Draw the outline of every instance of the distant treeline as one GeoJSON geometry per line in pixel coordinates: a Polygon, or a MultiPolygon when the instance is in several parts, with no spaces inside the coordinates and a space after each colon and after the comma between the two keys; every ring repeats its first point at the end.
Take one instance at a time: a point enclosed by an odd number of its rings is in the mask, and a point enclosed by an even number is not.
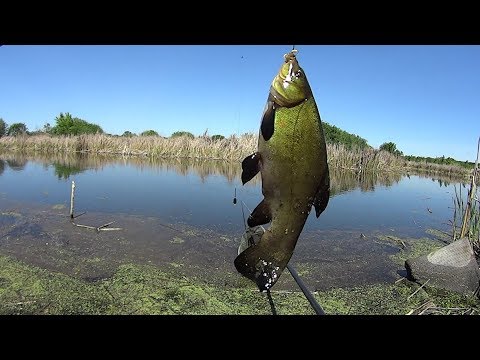
{"type": "MultiPolygon", "coordinates": [[[[55,125],[51,126],[47,121],[42,130],[29,131],[24,123],[14,123],[8,126],[4,120],[0,118],[0,138],[6,135],[12,139],[0,142],[0,149],[12,148],[26,150],[30,145],[36,150],[41,149],[48,150],[61,147],[65,150],[88,151],[95,149],[102,152],[125,153],[131,145],[135,144],[133,153],[151,153],[151,144],[145,147],[146,142],[142,140],[122,144],[120,149],[105,137],[98,137],[101,133],[108,137],[119,138],[153,138],[167,139],[152,129],[143,131],[137,135],[127,130],[121,135],[104,134],[103,130],[99,125],[91,123],[73,116],[69,112],[60,114],[55,119],[55,125]],[[28,141],[24,139],[13,140],[21,135],[48,135],[54,138],[48,140],[44,137],[35,141],[28,141]],[[53,139],[62,136],[73,136],[81,136],[77,141],[66,141],[59,139],[53,139]],[[111,143],[111,148],[101,146],[92,138],[104,142],[111,143]],[[95,137],[82,137],[82,135],[98,135],[95,137]]],[[[402,162],[404,167],[415,168],[421,168],[438,171],[444,168],[457,166],[466,169],[472,169],[474,164],[467,161],[462,162],[449,157],[440,157],[434,158],[409,155],[405,157],[393,142],[385,142],[377,150],[369,145],[365,139],[355,134],[350,133],[326,122],[322,121],[325,138],[331,154],[339,166],[345,168],[377,168],[380,164],[398,168],[402,162]],[[384,154],[393,155],[389,157],[384,154]]],[[[189,156],[196,157],[201,156],[192,148],[216,147],[207,155],[208,151],[201,150],[202,154],[212,158],[229,158],[243,156],[242,147],[238,147],[238,142],[255,146],[257,134],[244,134],[240,136],[233,135],[226,139],[223,135],[208,135],[206,130],[202,136],[195,136],[187,131],[175,131],[169,139],[190,139],[191,141],[187,147],[176,153],[180,156],[189,156]],[[222,147],[229,147],[228,155],[222,151],[216,153],[222,147]]],[[[155,146],[156,152],[167,155],[162,148],[166,143],[157,141],[155,146]]],[[[183,142],[174,142],[167,146],[177,149],[171,144],[183,144],[183,142]]]]}
{"type": "Polygon", "coordinates": [[[431,157],[424,157],[418,156],[408,155],[406,156],[402,156],[406,159],[404,160],[415,162],[431,164],[450,165],[463,167],[467,169],[473,169],[474,165],[474,163],[473,162],[465,161],[464,162],[456,160],[450,157],[445,158],[445,156],[433,158],[431,157]]]}
{"type": "Polygon", "coordinates": [[[357,135],[349,133],[339,128],[324,121],[322,121],[325,139],[327,143],[334,144],[343,144],[347,149],[351,149],[355,147],[362,149],[370,147],[366,140],[357,135]]]}

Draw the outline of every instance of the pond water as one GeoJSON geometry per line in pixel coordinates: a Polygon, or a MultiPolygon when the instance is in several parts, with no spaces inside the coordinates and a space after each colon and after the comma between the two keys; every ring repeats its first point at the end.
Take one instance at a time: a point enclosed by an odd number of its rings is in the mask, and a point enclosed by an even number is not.
{"type": "MultiPolygon", "coordinates": [[[[116,264],[128,261],[146,262],[160,265],[169,264],[209,281],[221,278],[225,284],[233,286],[244,280],[235,270],[233,262],[244,227],[242,205],[246,216],[262,200],[260,176],[242,187],[240,163],[195,160],[106,157],[86,155],[30,156],[0,154],[0,251],[31,263],[87,279],[107,277],[116,264]],[[72,180],[76,183],[75,214],[86,213],[74,221],[97,227],[115,220],[113,227],[121,227],[118,231],[96,231],[72,226],[68,218],[72,180]],[[232,203],[236,193],[237,204],[232,203]]],[[[332,192],[328,207],[318,219],[311,214],[300,237],[291,262],[312,290],[394,280],[400,267],[388,258],[400,250],[397,243],[380,240],[385,235],[406,238],[432,237],[429,228],[451,233],[454,186],[466,193],[465,185],[455,179],[409,174],[359,174],[331,169],[332,192]]],[[[281,276],[277,288],[290,288],[294,285],[290,278],[281,276]]]]}

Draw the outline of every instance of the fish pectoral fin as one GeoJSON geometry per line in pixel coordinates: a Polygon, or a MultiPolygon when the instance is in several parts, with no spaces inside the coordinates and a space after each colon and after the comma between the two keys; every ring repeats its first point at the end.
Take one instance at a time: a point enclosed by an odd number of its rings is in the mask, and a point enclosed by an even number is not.
{"type": "Polygon", "coordinates": [[[261,133],[265,141],[268,141],[273,135],[274,131],[275,109],[274,102],[269,99],[267,102],[267,104],[263,114],[260,129],[261,129],[261,133]]]}
{"type": "Polygon", "coordinates": [[[322,212],[326,209],[328,204],[328,200],[330,199],[330,188],[325,189],[327,190],[319,191],[315,197],[315,201],[313,202],[313,206],[315,206],[315,214],[318,218],[322,212]]]}
{"type": "Polygon", "coordinates": [[[248,218],[247,223],[249,227],[253,227],[266,224],[271,221],[271,212],[270,207],[264,198],[256,207],[248,218]]]}
{"type": "Polygon", "coordinates": [[[315,197],[314,204],[313,204],[315,208],[316,214],[317,219],[320,215],[326,208],[328,204],[330,195],[330,190],[329,185],[325,187],[321,188],[317,193],[315,197]]]}
{"type": "Polygon", "coordinates": [[[244,184],[252,179],[260,170],[260,166],[259,162],[261,157],[260,153],[256,152],[255,153],[246,157],[242,162],[242,173],[241,177],[242,181],[242,184],[244,184]]]}

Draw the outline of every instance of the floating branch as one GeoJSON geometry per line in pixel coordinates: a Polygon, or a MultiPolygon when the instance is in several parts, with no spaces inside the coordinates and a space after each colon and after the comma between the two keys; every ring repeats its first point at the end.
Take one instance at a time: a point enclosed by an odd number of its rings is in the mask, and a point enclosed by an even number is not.
{"type": "Polygon", "coordinates": [[[82,215],[86,214],[86,212],[83,212],[79,214],[74,216],[73,218],[76,218],[81,216],[82,215]]]}
{"type": "Polygon", "coordinates": [[[113,221],[109,223],[102,225],[98,227],[90,226],[89,225],[77,224],[72,221],[72,224],[78,227],[80,227],[94,230],[99,231],[113,231],[124,230],[121,228],[105,228],[108,226],[113,223],[114,223],[113,221]]]}
{"type": "Polygon", "coordinates": [[[124,230],[121,228],[106,228],[110,225],[114,223],[114,221],[101,225],[97,227],[87,225],[77,224],[73,222],[73,219],[82,215],[86,213],[87,212],[84,212],[78,215],[74,216],[74,199],[75,187],[75,183],[76,182],[72,181],[71,194],[70,211],[70,215],[71,223],[76,226],[79,227],[90,229],[98,231],[113,231],[124,230]]]}
{"type": "Polygon", "coordinates": [[[425,283],[421,285],[418,289],[407,298],[407,300],[411,300],[409,299],[411,298],[426,285],[430,280],[429,278],[425,283]]]}

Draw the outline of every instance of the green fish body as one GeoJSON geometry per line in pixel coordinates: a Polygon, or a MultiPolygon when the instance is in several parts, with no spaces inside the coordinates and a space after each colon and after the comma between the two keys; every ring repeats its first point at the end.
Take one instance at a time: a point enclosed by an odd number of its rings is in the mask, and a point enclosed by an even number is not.
{"type": "Polygon", "coordinates": [[[251,228],[271,222],[270,226],[257,243],[249,247],[239,254],[234,262],[236,269],[244,276],[256,282],[261,292],[270,289],[276,282],[292,256],[297,241],[313,206],[315,206],[317,219],[327,206],[330,192],[330,186],[325,139],[318,109],[305,74],[292,51],[284,56],[285,61],[272,83],[260,127],[257,152],[244,159],[242,163],[242,181],[244,185],[260,171],[262,180],[262,191],[264,198],[248,218],[248,224],[251,228]]]}

